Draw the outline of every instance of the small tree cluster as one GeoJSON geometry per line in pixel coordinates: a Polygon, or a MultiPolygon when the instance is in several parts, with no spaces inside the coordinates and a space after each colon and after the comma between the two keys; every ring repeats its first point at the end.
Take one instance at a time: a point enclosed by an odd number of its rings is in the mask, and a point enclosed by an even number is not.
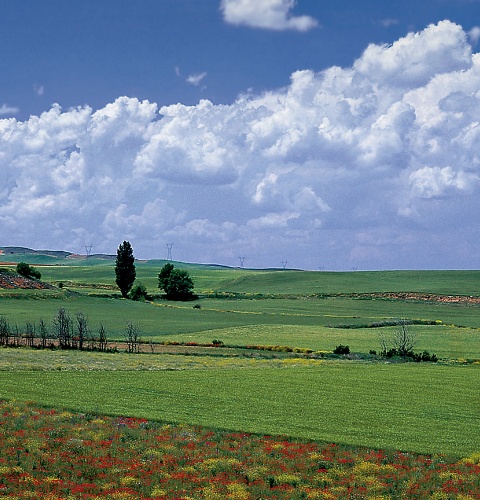
{"type": "Polygon", "coordinates": [[[178,300],[182,301],[191,300],[195,297],[193,293],[194,284],[189,274],[186,270],[176,269],[173,264],[167,263],[162,268],[158,276],[158,287],[164,291],[168,300],[178,300]]]}
{"type": "MultiPolygon", "coordinates": [[[[148,293],[145,286],[141,283],[134,284],[136,276],[135,260],[132,247],[128,241],[124,241],[117,249],[117,253],[115,269],[116,277],[116,283],[120,290],[123,297],[137,301],[148,300],[148,293]]],[[[175,269],[173,264],[169,262],[163,266],[158,276],[158,287],[165,292],[167,300],[177,300],[182,301],[191,300],[196,297],[193,292],[194,286],[192,279],[187,271],[179,269],[175,269]]]]}
{"type": "Polygon", "coordinates": [[[24,262],[19,262],[16,267],[16,272],[22,276],[27,277],[25,278],[39,280],[41,279],[41,273],[36,269],[28,264],[24,262]]]}

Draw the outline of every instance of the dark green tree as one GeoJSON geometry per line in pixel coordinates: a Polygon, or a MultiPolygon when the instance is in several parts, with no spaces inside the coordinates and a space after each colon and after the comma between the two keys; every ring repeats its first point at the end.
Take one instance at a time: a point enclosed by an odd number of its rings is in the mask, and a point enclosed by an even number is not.
{"type": "Polygon", "coordinates": [[[159,288],[164,290],[165,293],[168,300],[179,300],[183,301],[190,300],[195,297],[193,293],[194,284],[189,274],[186,270],[175,269],[171,263],[167,263],[162,269],[159,275],[159,288]]]}
{"type": "Polygon", "coordinates": [[[41,278],[41,273],[33,267],[28,264],[24,262],[19,262],[16,267],[16,272],[21,275],[27,278],[32,279],[40,280],[41,278]]]}
{"type": "Polygon", "coordinates": [[[132,247],[128,241],[124,241],[117,249],[117,253],[115,269],[116,277],[116,283],[120,290],[124,298],[128,298],[128,294],[135,280],[136,275],[135,260],[132,247]]]}
{"type": "Polygon", "coordinates": [[[174,268],[174,265],[168,262],[162,268],[158,276],[158,287],[163,290],[166,291],[166,286],[167,286],[170,275],[174,268]]]}

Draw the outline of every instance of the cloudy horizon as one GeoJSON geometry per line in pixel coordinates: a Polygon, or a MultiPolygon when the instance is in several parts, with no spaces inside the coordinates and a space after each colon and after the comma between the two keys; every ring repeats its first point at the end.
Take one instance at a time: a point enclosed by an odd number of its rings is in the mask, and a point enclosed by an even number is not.
{"type": "MultiPolygon", "coordinates": [[[[87,105],[64,109],[57,103],[45,111],[25,119],[5,116],[16,112],[16,103],[0,103],[0,224],[3,246],[17,246],[84,253],[86,245],[93,245],[93,253],[113,254],[124,239],[131,242],[137,259],[167,258],[167,243],[171,245],[174,260],[256,268],[286,267],[319,270],[382,269],[476,269],[480,267],[480,227],[477,221],[480,205],[480,55],[474,51],[478,34],[446,19],[401,36],[390,44],[369,44],[350,66],[331,66],[319,71],[300,69],[292,72],[288,85],[257,92],[246,89],[230,102],[217,104],[204,97],[193,104],[163,104],[123,94],[97,110],[87,105]]],[[[295,3],[269,0],[277,9],[260,29],[303,31],[321,29],[321,18],[290,13],[295,3]]],[[[222,1],[221,10],[225,23],[240,25],[250,22],[250,0],[222,1]]],[[[210,71],[184,72],[179,65],[174,71],[196,88],[208,82],[210,71]]]]}

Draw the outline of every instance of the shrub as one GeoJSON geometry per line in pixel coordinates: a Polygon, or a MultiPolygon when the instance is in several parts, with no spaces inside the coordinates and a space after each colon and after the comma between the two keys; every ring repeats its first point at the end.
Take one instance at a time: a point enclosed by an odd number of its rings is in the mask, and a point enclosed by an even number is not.
{"type": "Polygon", "coordinates": [[[148,294],[146,288],[142,283],[137,283],[139,284],[134,285],[131,290],[129,294],[131,300],[137,301],[146,300],[148,299],[148,294]]]}
{"type": "Polygon", "coordinates": [[[341,345],[341,344],[337,346],[336,347],[333,352],[335,354],[341,355],[345,355],[350,353],[350,349],[348,345],[341,345]]]}
{"type": "Polygon", "coordinates": [[[388,358],[400,357],[418,362],[436,362],[439,360],[435,354],[431,354],[426,350],[421,353],[415,353],[410,350],[402,354],[395,348],[392,348],[388,350],[381,353],[382,356],[388,358]]]}

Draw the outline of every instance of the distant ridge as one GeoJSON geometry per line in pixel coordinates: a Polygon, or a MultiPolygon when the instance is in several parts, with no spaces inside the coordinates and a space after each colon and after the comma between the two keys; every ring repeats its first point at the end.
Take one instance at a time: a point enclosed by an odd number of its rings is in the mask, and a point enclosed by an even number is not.
{"type": "MultiPolygon", "coordinates": [[[[59,264],[56,259],[61,260],[68,259],[69,262],[74,261],[85,261],[90,262],[106,260],[107,261],[112,261],[116,259],[116,254],[104,254],[100,253],[88,255],[58,250],[38,250],[26,247],[16,246],[0,246],[0,262],[7,263],[15,263],[24,260],[31,264],[40,265],[59,264]]],[[[221,269],[238,269],[264,271],[300,271],[300,269],[290,268],[279,268],[277,267],[257,269],[253,268],[224,265],[223,264],[183,262],[171,261],[174,263],[183,266],[196,266],[221,269]]],[[[153,258],[151,259],[136,259],[137,262],[150,263],[164,263],[169,261],[161,258],[153,258]]]]}
{"type": "Polygon", "coordinates": [[[5,247],[0,247],[0,249],[4,255],[12,254],[17,255],[47,255],[60,258],[65,258],[69,257],[73,253],[64,251],[39,250],[35,250],[30,248],[24,247],[9,246],[5,247]]]}

